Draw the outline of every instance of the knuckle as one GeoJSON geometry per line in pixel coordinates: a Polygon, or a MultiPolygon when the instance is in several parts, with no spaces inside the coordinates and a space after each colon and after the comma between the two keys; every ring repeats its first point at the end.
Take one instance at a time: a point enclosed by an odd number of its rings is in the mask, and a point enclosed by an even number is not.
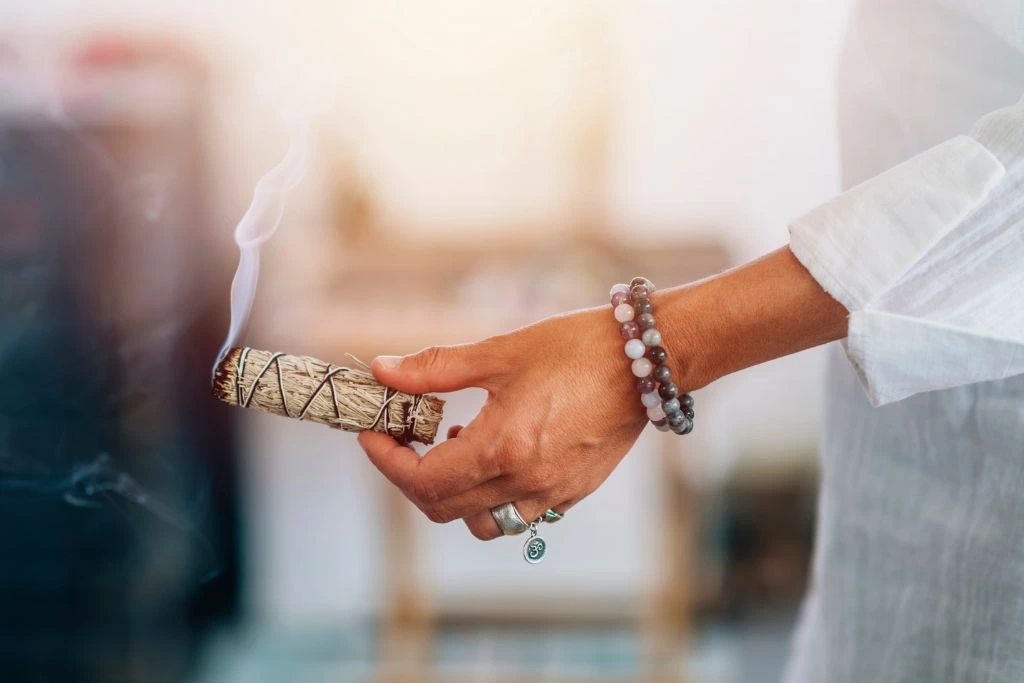
{"type": "Polygon", "coordinates": [[[499,533],[485,525],[475,521],[473,522],[467,522],[467,526],[472,535],[479,540],[484,541],[488,541],[492,540],[500,535],[499,533]]]}
{"type": "Polygon", "coordinates": [[[477,461],[478,473],[483,477],[492,478],[501,474],[504,472],[502,455],[500,450],[492,445],[481,446],[477,452],[477,461]]]}
{"type": "Polygon", "coordinates": [[[521,436],[518,435],[510,437],[498,456],[501,468],[504,473],[516,474],[523,470],[529,459],[530,445],[528,441],[521,436]]]}
{"type": "Polygon", "coordinates": [[[531,495],[543,495],[552,485],[550,474],[546,467],[538,467],[525,471],[518,477],[520,485],[531,495]]]}
{"type": "Polygon", "coordinates": [[[508,342],[509,334],[488,338],[476,344],[476,356],[479,362],[484,363],[491,371],[485,383],[485,387],[492,390],[508,376],[511,368],[515,367],[519,364],[514,362],[511,353],[512,346],[508,342]]]}
{"type": "Polygon", "coordinates": [[[436,524],[447,524],[455,519],[449,510],[440,506],[430,506],[423,510],[424,513],[430,521],[436,524]]]}
{"type": "Polygon", "coordinates": [[[438,502],[441,499],[439,493],[431,481],[423,479],[417,479],[410,484],[410,493],[413,498],[423,504],[430,504],[438,502]]]}
{"type": "Polygon", "coordinates": [[[447,348],[438,346],[433,346],[425,348],[416,354],[417,363],[423,370],[438,371],[443,370],[447,356],[447,348]]]}
{"type": "Polygon", "coordinates": [[[504,449],[497,457],[498,470],[503,474],[518,475],[522,469],[524,459],[520,453],[511,449],[504,449]]]}

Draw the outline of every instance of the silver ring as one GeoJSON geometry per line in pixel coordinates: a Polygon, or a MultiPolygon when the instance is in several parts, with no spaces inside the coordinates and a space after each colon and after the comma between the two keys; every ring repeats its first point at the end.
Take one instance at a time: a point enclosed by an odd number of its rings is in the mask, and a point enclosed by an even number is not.
{"type": "Polygon", "coordinates": [[[490,510],[492,516],[504,535],[517,535],[522,533],[529,529],[530,525],[525,522],[512,502],[508,502],[495,507],[490,510]]]}
{"type": "Polygon", "coordinates": [[[542,521],[549,523],[554,523],[562,519],[563,515],[549,508],[549,509],[545,511],[542,517],[542,521]]]}

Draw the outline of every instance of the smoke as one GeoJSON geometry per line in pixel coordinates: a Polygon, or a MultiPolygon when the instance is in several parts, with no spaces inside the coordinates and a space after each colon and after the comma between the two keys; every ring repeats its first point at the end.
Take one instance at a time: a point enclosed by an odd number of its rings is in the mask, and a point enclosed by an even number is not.
{"type": "Polygon", "coordinates": [[[23,491],[62,496],[65,501],[73,506],[97,508],[102,507],[101,498],[108,500],[115,497],[141,507],[159,519],[182,531],[195,531],[195,526],[190,515],[155,496],[128,474],[118,469],[108,453],[100,453],[93,460],[73,467],[70,475],[54,478],[41,477],[0,479],[0,490],[23,491]]]}
{"type": "MultiPolygon", "coordinates": [[[[171,185],[181,173],[180,169],[149,170],[141,172],[125,167],[108,149],[100,138],[81,125],[74,111],[69,111],[61,92],[61,50],[44,43],[35,43],[27,40],[21,42],[13,41],[8,45],[12,64],[22,77],[9,82],[7,92],[0,88],[0,97],[20,104],[32,115],[39,115],[44,121],[63,133],[89,165],[92,172],[109,181],[116,189],[89,210],[81,224],[88,225],[90,219],[116,202],[122,207],[132,207],[141,219],[140,224],[155,224],[163,215],[171,185]]],[[[136,93],[128,87],[104,92],[103,107],[107,110],[116,110],[119,106],[128,105],[136,93]]]]}
{"type": "MultiPolygon", "coordinates": [[[[72,466],[70,474],[59,476],[48,476],[37,471],[19,472],[26,468],[25,463],[13,461],[9,455],[0,459],[0,491],[29,493],[37,495],[59,496],[68,504],[75,507],[98,509],[111,507],[120,510],[122,502],[133,506],[175,529],[197,539],[206,569],[200,579],[200,584],[211,580],[221,573],[216,551],[194,520],[203,519],[206,502],[206,495],[195,497],[192,511],[173,505],[168,499],[155,494],[126,472],[118,468],[109,453],[101,452],[92,459],[72,466]]],[[[208,486],[204,483],[197,487],[202,493],[208,492],[208,486]]]]}
{"type": "Polygon", "coordinates": [[[118,176],[120,171],[116,162],[112,157],[94,137],[84,132],[69,113],[64,103],[59,86],[59,52],[44,45],[35,45],[27,42],[11,44],[11,49],[19,68],[23,72],[25,79],[35,90],[24,93],[29,104],[43,113],[46,118],[73,139],[79,147],[91,158],[96,170],[107,176],[114,178],[118,176]]]}
{"type": "Polygon", "coordinates": [[[247,324],[255,298],[260,269],[260,247],[275,233],[282,219],[288,194],[302,179],[306,173],[312,136],[308,122],[304,117],[294,117],[291,122],[290,145],[284,158],[258,181],[255,187],[252,202],[235,229],[234,238],[240,250],[240,260],[232,283],[230,300],[231,318],[228,333],[214,364],[214,369],[230,348],[236,346],[247,324]]]}
{"type": "MultiPolygon", "coordinates": [[[[130,207],[134,209],[133,215],[138,217],[140,226],[157,223],[163,215],[173,184],[177,178],[177,172],[162,171],[146,171],[136,177],[118,181],[114,190],[97,202],[83,218],[83,224],[90,224],[113,206],[130,207]]],[[[112,177],[117,177],[112,160],[108,164],[112,177]]],[[[97,155],[103,152],[99,150],[97,155]]]]}

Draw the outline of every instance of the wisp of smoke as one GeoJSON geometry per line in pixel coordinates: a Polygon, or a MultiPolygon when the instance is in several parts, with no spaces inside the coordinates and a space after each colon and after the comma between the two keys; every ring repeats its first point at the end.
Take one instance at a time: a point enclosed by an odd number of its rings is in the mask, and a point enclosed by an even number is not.
{"type": "Polygon", "coordinates": [[[49,481],[35,477],[27,479],[9,478],[0,478],[0,490],[18,490],[61,495],[67,503],[79,507],[102,507],[97,499],[101,496],[107,497],[114,496],[144,508],[161,520],[180,530],[193,531],[195,526],[188,515],[152,495],[132,477],[115,466],[110,454],[100,453],[91,461],[74,468],[69,475],[49,481]]]}
{"type": "MultiPolygon", "coordinates": [[[[163,522],[197,540],[202,560],[208,567],[198,581],[204,583],[217,577],[222,572],[217,554],[197,522],[204,515],[199,509],[187,510],[175,506],[150,491],[129,474],[119,469],[108,453],[100,453],[91,460],[72,467],[69,475],[49,478],[34,472],[28,477],[0,476],[0,491],[22,491],[28,493],[61,496],[66,503],[75,507],[90,508],[119,507],[120,500],[139,507],[163,522]]],[[[203,496],[199,496],[194,508],[204,507],[203,496]]],[[[0,472],[7,468],[7,462],[0,462],[0,472]]]]}
{"type": "MultiPolygon", "coordinates": [[[[130,205],[136,201],[139,214],[147,223],[155,223],[163,213],[171,184],[180,171],[146,172],[140,175],[122,166],[98,136],[84,128],[65,105],[59,83],[60,62],[61,52],[49,46],[14,42],[9,47],[19,69],[32,93],[30,97],[44,122],[63,132],[88,161],[94,171],[108,179],[117,189],[90,210],[87,219],[103,210],[110,204],[116,202],[122,205],[130,205]]],[[[103,93],[104,107],[112,108],[134,95],[131,89],[103,93]]]]}
{"type": "Polygon", "coordinates": [[[234,239],[240,250],[240,260],[232,283],[230,304],[231,320],[227,336],[214,363],[214,369],[230,348],[237,345],[247,323],[254,302],[260,267],[260,248],[276,231],[282,219],[288,194],[303,178],[307,169],[311,137],[308,122],[302,118],[296,117],[291,123],[291,136],[289,148],[284,158],[257,182],[252,201],[235,230],[234,239]]]}
{"type": "Polygon", "coordinates": [[[90,155],[98,170],[113,179],[119,175],[117,164],[111,156],[96,139],[82,132],[65,108],[58,83],[58,55],[47,49],[34,49],[27,45],[14,45],[14,51],[19,57],[23,68],[37,89],[42,102],[42,108],[49,120],[73,138],[81,148],[90,155]]]}

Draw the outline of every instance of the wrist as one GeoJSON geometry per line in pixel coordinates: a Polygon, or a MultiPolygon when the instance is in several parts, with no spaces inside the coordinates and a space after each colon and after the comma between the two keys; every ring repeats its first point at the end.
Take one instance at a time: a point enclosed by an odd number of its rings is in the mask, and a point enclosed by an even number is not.
{"type": "Polygon", "coordinates": [[[715,344],[714,319],[700,293],[701,283],[696,283],[657,291],[652,295],[651,300],[658,314],[658,325],[663,335],[663,343],[669,354],[669,363],[681,388],[686,391],[699,390],[722,376],[715,368],[715,360],[711,350],[715,344]]]}
{"type": "Polygon", "coordinates": [[[687,390],[698,389],[730,373],[844,337],[848,314],[845,308],[826,293],[785,246],[758,260],[719,275],[687,285],[654,293],[652,300],[660,311],[659,322],[677,373],[687,390]]]}

